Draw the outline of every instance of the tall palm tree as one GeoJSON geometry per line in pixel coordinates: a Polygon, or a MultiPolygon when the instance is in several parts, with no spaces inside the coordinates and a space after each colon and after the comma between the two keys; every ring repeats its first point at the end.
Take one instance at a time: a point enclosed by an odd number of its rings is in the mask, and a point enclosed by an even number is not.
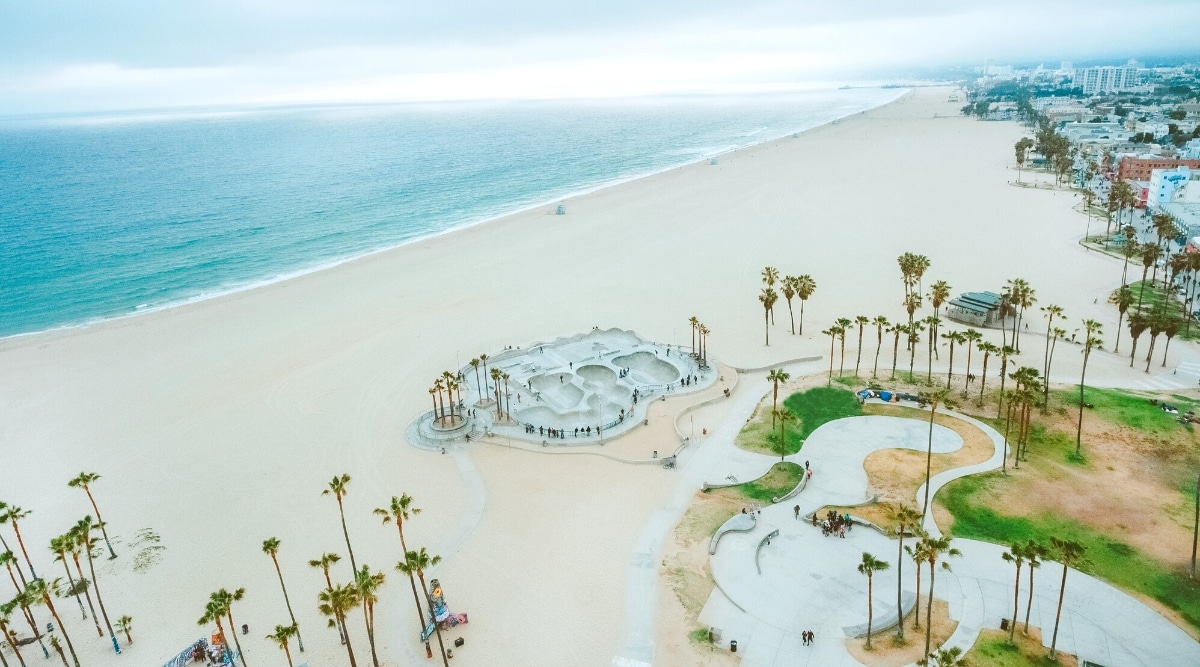
{"type": "MultiPolygon", "coordinates": [[[[892,511],[892,518],[896,525],[898,540],[897,567],[897,610],[902,610],[902,568],[904,549],[904,539],[906,531],[913,531],[915,535],[920,527],[921,515],[913,507],[900,502],[892,511]]],[[[901,618],[897,625],[898,637],[902,642],[904,638],[903,618],[901,618]]]]}
{"type": "Polygon", "coordinates": [[[691,328],[692,336],[692,354],[694,358],[699,358],[696,342],[696,337],[697,329],[700,323],[700,322],[696,316],[692,316],[688,319],[691,328]]]}
{"type": "Polygon", "coordinates": [[[63,535],[50,539],[50,549],[56,556],[55,560],[61,561],[66,572],[70,588],[69,593],[74,596],[80,609],[83,620],[87,620],[87,614],[82,601],[79,595],[79,589],[70,570],[66,555],[70,548],[69,544],[73,541],[69,535],[63,535]]]}
{"type": "Polygon", "coordinates": [[[895,381],[898,355],[898,345],[901,333],[907,333],[907,325],[898,323],[890,326],[890,331],[894,336],[893,359],[890,381],[895,381]]]}
{"type": "MultiPolygon", "coordinates": [[[[949,298],[951,293],[951,287],[945,280],[939,280],[932,285],[928,296],[931,304],[935,310],[934,317],[940,319],[940,306],[944,304],[949,298]]],[[[937,349],[935,344],[934,349],[935,356],[937,353],[937,349]]],[[[935,327],[935,335],[937,330],[935,327]]]]}
{"type": "Polygon", "coordinates": [[[924,325],[921,321],[910,322],[907,327],[908,343],[910,355],[909,383],[915,382],[914,376],[915,356],[915,347],[920,341],[920,334],[924,329],[924,325]]]}
{"type": "Polygon", "coordinates": [[[0,633],[9,644],[22,667],[27,667],[20,650],[15,633],[9,626],[9,622],[12,613],[17,606],[15,602],[9,602],[4,604],[0,604],[0,633]]]}
{"type": "Polygon", "coordinates": [[[937,336],[936,332],[940,326],[941,320],[935,316],[931,315],[923,319],[929,333],[927,340],[927,358],[928,362],[927,377],[927,383],[932,385],[932,362],[935,356],[937,348],[937,336]]]}
{"type": "Polygon", "coordinates": [[[318,596],[318,611],[329,619],[328,623],[330,627],[336,627],[344,638],[351,667],[357,667],[356,661],[346,621],[346,614],[358,605],[357,590],[353,585],[339,585],[320,592],[318,596]]]}
{"type": "Polygon", "coordinates": [[[1084,352],[1083,365],[1081,374],[1079,408],[1079,419],[1077,427],[1077,434],[1076,457],[1080,456],[1082,422],[1084,403],[1084,385],[1087,365],[1092,349],[1102,348],[1102,340],[1100,336],[1102,332],[1102,325],[1097,321],[1089,319],[1084,321],[1086,336],[1084,346],[1084,352]]]}
{"type": "Polygon", "coordinates": [[[454,424],[455,410],[455,406],[454,393],[457,383],[455,376],[448,370],[443,372],[441,377],[447,392],[447,402],[450,407],[450,424],[454,424]]]}
{"type": "Polygon", "coordinates": [[[1052,661],[1056,658],[1056,643],[1060,620],[1068,569],[1078,565],[1083,562],[1084,548],[1082,544],[1073,541],[1056,538],[1051,539],[1056,557],[1063,566],[1062,577],[1050,652],[1049,656],[1052,661]]]}
{"type": "MultiPolygon", "coordinates": [[[[59,655],[64,667],[70,667],[65,654],[62,649],[62,645],[57,636],[51,635],[49,639],[49,644],[56,652],[59,655]]],[[[78,662],[76,660],[76,666],[78,666],[78,662]]]]}
{"type": "Polygon", "coordinates": [[[106,524],[103,520],[93,496],[90,490],[90,485],[100,479],[100,475],[96,473],[86,472],[82,472],[67,483],[70,488],[82,488],[87,495],[95,513],[97,523],[101,530],[102,535],[110,555],[110,559],[115,559],[117,556],[114,551],[106,531],[106,524]]]}
{"type": "Polygon", "coordinates": [[[415,574],[421,583],[421,587],[428,605],[431,622],[433,622],[444,667],[449,667],[445,649],[439,625],[436,621],[433,604],[424,576],[425,571],[441,562],[441,557],[437,555],[429,555],[423,546],[419,551],[408,551],[405,556],[405,560],[397,564],[397,569],[407,574],[411,573],[415,574]]]}
{"type": "MultiPolygon", "coordinates": [[[[926,627],[926,635],[924,655],[929,657],[931,648],[932,612],[932,606],[934,598],[935,581],[938,562],[942,559],[962,555],[959,550],[951,546],[951,538],[944,536],[936,538],[926,537],[922,541],[925,545],[925,558],[929,571],[929,584],[926,613],[927,618],[926,627]]],[[[948,562],[942,561],[940,566],[947,571],[951,569],[948,562]]]]}
{"type": "Polygon", "coordinates": [[[1063,317],[1063,307],[1051,304],[1040,308],[1047,320],[1046,338],[1044,351],[1043,370],[1042,372],[1044,377],[1049,377],[1049,360],[1052,330],[1054,319],[1058,317],[1064,320],[1067,318],[1063,317]]]}
{"type": "Polygon", "coordinates": [[[793,335],[796,334],[794,318],[792,307],[792,299],[796,296],[797,290],[797,278],[793,276],[785,276],[781,282],[781,292],[787,303],[789,312],[790,330],[793,335]]]}
{"type": "Polygon", "coordinates": [[[843,377],[844,369],[845,336],[848,329],[854,322],[846,318],[840,318],[836,320],[837,332],[840,343],[839,377],[843,377]]]}
{"type": "Polygon", "coordinates": [[[797,420],[795,416],[790,410],[785,408],[773,410],[773,419],[778,420],[780,428],[779,437],[779,446],[781,458],[782,463],[786,455],[786,440],[785,435],[787,423],[797,420]]]}
{"type": "Polygon", "coordinates": [[[79,585],[82,590],[96,628],[99,637],[103,637],[103,631],[99,625],[100,616],[96,612],[90,593],[91,583],[84,575],[81,568],[80,553],[83,547],[84,540],[80,534],[80,524],[78,523],[66,532],[68,550],[71,556],[78,578],[79,585]]]}
{"type": "Polygon", "coordinates": [[[836,344],[837,333],[836,326],[832,326],[820,333],[830,336],[831,342],[830,361],[829,372],[827,380],[827,385],[831,384],[833,365],[835,344],[836,344]]]}
{"type": "Polygon", "coordinates": [[[372,573],[368,566],[364,564],[363,568],[356,573],[354,582],[363,612],[373,665],[379,667],[379,663],[376,650],[375,639],[375,626],[374,607],[378,600],[377,592],[385,581],[385,575],[381,572],[372,573]]]}
{"type": "Polygon", "coordinates": [[[115,625],[116,629],[126,635],[127,640],[127,644],[132,644],[132,639],[131,635],[133,620],[131,616],[127,615],[122,615],[115,625]]]}
{"type": "Polygon", "coordinates": [[[496,409],[497,421],[502,417],[502,410],[503,406],[500,397],[500,382],[502,378],[502,371],[497,368],[492,368],[490,372],[490,376],[493,381],[493,397],[496,402],[496,409]]]}
{"type": "Polygon", "coordinates": [[[95,573],[92,553],[97,541],[91,537],[91,532],[95,526],[91,516],[87,515],[74,526],[76,539],[82,551],[86,554],[89,566],[89,572],[91,576],[91,586],[96,594],[96,600],[100,607],[102,616],[109,634],[115,653],[120,654],[120,648],[104,605],[97,577],[95,573]]]}
{"type": "Polygon", "coordinates": [[[916,293],[911,293],[906,296],[904,304],[910,326],[914,321],[915,312],[922,306],[922,300],[920,295],[916,293]]]}
{"type": "Polygon", "coordinates": [[[322,570],[327,584],[327,588],[333,588],[329,572],[332,565],[340,561],[340,556],[335,553],[324,553],[319,559],[309,560],[309,566],[322,570]]]}
{"type": "Polygon", "coordinates": [[[1024,627],[1023,631],[1027,636],[1029,629],[1029,622],[1031,610],[1034,587],[1034,572],[1042,563],[1042,559],[1047,557],[1048,551],[1045,547],[1033,540],[1028,540],[1024,548],[1027,560],[1029,580],[1026,612],[1024,622],[1024,627]]]}
{"type": "Polygon", "coordinates": [[[922,507],[922,524],[927,516],[929,509],[932,450],[932,436],[935,417],[939,405],[947,403],[950,392],[946,389],[939,389],[926,396],[930,409],[927,455],[927,464],[924,499],[922,507]]]}
{"type": "Polygon", "coordinates": [[[1148,351],[1147,351],[1145,372],[1148,374],[1156,342],[1157,336],[1163,332],[1164,327],[1165,315],[1161,308],[1157,307],[1150,313],[1147,319],[1150,338],[1148,351]]]}
{"type": "Polygon", "coordinates": [[[1130,314],[1126,322],[1130,332],[1130,336],[1132,340],[1132,345],[1130,367],[1132,367],[1135,361],[1137,343],[1140,336],[1149,326],[1149,318],[1137,312],[1130,314]]]}
{"type": "Polygon", "coordinates": [[[1005,387],[1007,368],[1009,357],[1016,354],[1016,350],[1011,345],[1003,345],[998,352],[1001,359],[1000,380],[1001,378],[1000,397],[997,416],[998,419],[1002,412],[1005,393],[1005,387]]]}
{"type": "Polygon", "coordinates": [[[877,377],[878,362],[882,346],[883,335],[885,330],[890,331],[891,326],[887,318],[881,315],[874,318],[872,322],[877,328],[877,349],[874,362],[872,377],[877,377]]]}
{"type": "Polygon", "coordinates": [[[1167,355],[1170,342],[1174,336],[1178,334],[1183,324],[1182,320],[1176,316],[1172,315],[1168,315],[1164,317],[1162,333],[1166,336],[1166,344],[1164,348],[1162,366],[1166,367],[1167,355]]]}
{"type": "Polygon", "coordinates": [[[338,505],[344,537],[347,547],[353,571],[357,571],[357,566],[349,537],[345,520],[343,499],[348,492],[348,485],[352,478],[347,473],[342,475],[333,477],[329,483],[326,489],[322,491],[322,495],[332,495],[336,498],[338,505]]]}
{"type": "MultiPolygon", "coordinates": [[[[214,623],[217,627],[219,637],[226,653],[231,653],[229,644],[222,619],[224,612],[220,603],[211,599],[206,603],[204,615],[196,622],[200,626],[207,626],[214,623]]],[[[229,629],[233,632],[233,627],[229,629]]]]}
{"type": "Polygon", "coordinates": [[[781,369],[772,369],[767,376],[767,380],[773,384],[773,396],[772,427],[774,427],[774,415],[778,408],[778,391],[780,383],[784,383],[790,378],[789,374],[781,369]]]}
{"type": "Polygon", "coordinates": [[[796,287],[796,292],[797,296],[800,300],[801,310],[801,315],[798,333],[802,335],[803,329],[805,306],[807,300],[815,291],[817,285],[814,279],[808,274],[803,274],[797,278],[796,287]]]}
{"type": "MultiPolygon", "coordinates": [[[[949,348],[948,373],[946,389],[949,390],[951,386],[953,369],[953,358],[954,346],[957,344],[961,345],[968,342],[964,332],[950,331],[942,336],[949,340],[950,350],[949,348]]],[[[968,354],[970,349],[968,345],[968,354]]]]}
{"type": "Polygon", "coordinates": [[[510,374],[503,371],[501,375],[504,382],[504,386],[505,408],[506,418],[511,418],[511,395],[509,391],[509,384],[510,374]]]}
{"type": "Polygon", "coordinates": [[[35,605],[40,603],[40,599],[29,590],[29,588],[25,588],[16,595],[11,602],[21,609],[23,616],[30,627],[31,633],[38,642],[43,654],[44,658],[49,659],[49,652],[43,641],[41,633],[34,618],[31,608],[35,605]]]}
{"type": "Polygon", "coordinates": [[[863,336],[864,326],[871,323],[871,319],[865,316],[860,315],[855,317],[855,322],[858,326],[859,339],[856,362],[855,376],[858,378],[861,361],[863,342],[863,336]]]}
{"type": "Polygon", "coordinates": [[[882,571],[889,568],[889,563],[878,559],[868,552],[863,552],[861,561],[857,567],[859,573],[864,574],[868,579],[868,625],[865,646],[867,650],[871,650],[871,637],[873,618],[873,576],[875,572],[882,571]]]}
{"type": "Polygon", "coordinates": [[[272,537],[265,540],[262,544],[262,552],[270,556],[275,567],[291,622],[290,627],[295,629],[294,635],[297,639],[300,652],[304,651],[301,635],[290,604],[290,601],[278,561],[277,556],[278,550],[280,546],[280,541],[276,538],[272,537]]]}
{"type": "Polygon", "coordinates": [[[7,522],[11,525],[17,538],[20,549],[31,572],[31,578],[36,580],[38,577],[26,550],[19,528],[19,520],[25,518],[31,514],[31,510],[26,510],[17,506],[6,506],[0,515],[0,523],[7,522]]]}
{"type": "Polygon", "coordinates": [[[770,315],[774,305],[778,297],[775,291],[770,286],[762,289],[758,299],[764,308],[765,344],[769,346],[769,333],[770,315]]]}
{"type": "Polygon", "coordinates": [[[703,324],[701,324],[698,329],[700,335],[701,347],[700,366],[707,368],[707,337],[711,331],[703,324]]]}
{"type": "MultiPolygon", "coordinates": [[[[404,532],[404,524],[414,516],[420,514],[422,510],[414,506],[412,497],[405,493],[398,498],[393,496],[388,508],[375,508],[374,514],[381,516],[384,525],[394,521],[398,531],[403,554],[408,553],[404,532]]],[[[415,577],[409,573],[409,579],[417,614],[417,619],[420,625],[420,630],[423,631],[425,626],[422,619],[423,615],[419,598],[416,588],[415,577]]]]}
{"type": "Polygon", "coordinates": [[[57,627],[65,639],[75,667],[79,667],[80,663],[66,628],[57,612],[52,600],[51,590],[58,587],[61,580],[56,580],[48,584],[44,579],[33,579],[26,588],[26,594],[39,599],[40,603],[45,605],[55,620],[57,627]]]}
{"type": "Polygon", "coordinates": [[[971,364],[972,350],[982,338],[982,333],[969,327],[962,335],[961,343],[966,343],[967,347],[967,361],[964,382],[964,387],[963,398],[967,398],[969,384],[971,377],[971,364]]]}
{"type": "Polygon", "coordinates": [[[210,595],[210,601],[225,615],[234,638],[234,643],[242,663],[242,667],[246,667],[246,660],[238,638],[237,627],[232,615],[232,609],[233,603],[242,600],[245,592],[245,588],[239,588],[232,592],[223,588],[218,591],[210,595]]]}
{"type": "Polygon", "coordinates": [[[1161,250],[1158,245],[1150,244],[1141,245],[1143,268],[1143,277],[1139,287],[1139,293],[1137,306],[1137,310],[1140,314],[1142,307],[1145,287],[1147,279],[1147,275],[1151,267],[1156,267],[1157,261],[1161,256],[1161,250]]]}
{"type": "Polygon", "coordinates": [[[1013,563],[1015,567],[1014,598],[1014,607],[1012,619],[1009,629],[1009,634],[1008,643],[1013,645],[1019,610],[1019,598],[1020,576],[1021,569],[1026,559],[1026,554],[1023,546],[1018,543],[1013,543],[1008,550],[1002,553],[1003,560],[1013,563]]]}
{"type": "Polygon", "coordinates": [[[978,349],[984,354],[983,365],[983,369],[980,376],[981,383],[980,387],[979,404],[982,405],[986,383],[988,359],[991,355],[999,352],[1001,349],[989,341],[983,341],[978,344],[978,349]]]}
{"type": "MultiPolygon", "coordinates": [[[[19,590],[24,586],[27,581],[19,562],[3,537],[3,533],[0,533],[0,554],[7,553],[12,555],[11,559],[6,563],[9,570],[10,578],[12,575],[12,567],[15,566],[19,577],[22,583],[20,586],[13,585],[19,590]]],[[[0,518],[6,513],[8,507],[7,503],[0,501],[0,518]]],[[[1,519],[0,523],[4,523],[1,519]]]]}
{"type": "Polygon", "coordinates": [[[920,619],[921,595],[921,570],[926,558],[925,550],[926,548],[924,538],[928,536],[921,531],[916,534],[921,538],[915,545],[903,547],[905,551],[915,563],[915,584],[916,598],[914,608],[914,629],[921,629],[920,619]]]}
{"type": "Polygon", "coordinates": [[[299,636],[298,628],[295,624],[288,626],[276,625],[274,633],[266,636],[265,638],[274,642],[285,652],[289,667],[295,667],[290,653],[289,642],[292,636],[299,636]]]}
{"type": "Polygon", "coordinates": [[[480,359],[477,357],[470,360],[469,364],[473,369],[476,380],[477,390],[477,400],[482,399],[483,394],[482,393],[480,379],[479,375],[480,359]]]}
{"type": "Polygon", "coordinates": [[[1050,352],[1047,361],[1047,365],[1045,377],[1045,382],[1043,382],[1043,398],[1042,402],[1043,410],[1049,409],[1048,408],[1049,376],[1058,340],[1065,337],[1068,333],[1065,329],[1058,327],[1054,327],[1050,343],[1050,352]]]}
{"type": "MultiPolygon", "coordinates": [[[[766,289],[770,289],[774,292],[773,287],[779,278],[779,271],[774,267],[768,266],[763,269],[762,274],[762,282],[766,285],[766,289]]],[[[768,309],[770,317],[770,323],[774,325],[773,310],[774,301],[768,309]]]]}
{"type": "MultiPolygon", "coordinates": [[[[480,353],[479,357],[483,370],[484,385],[486,384],[489,376],[487,365],[488,355],[480,353]]],[[[477,405],[484,402],[484,394],[481,393],[477,405]]]]}

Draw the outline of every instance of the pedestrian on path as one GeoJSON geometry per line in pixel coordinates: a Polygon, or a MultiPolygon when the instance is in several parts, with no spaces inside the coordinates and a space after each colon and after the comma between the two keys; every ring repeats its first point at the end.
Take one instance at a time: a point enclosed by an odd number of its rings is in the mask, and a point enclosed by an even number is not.
{"type": "Polygon", "coordinates": [[[798,504],[794,506],[794,510],[795,518],[796,519],[798,520],[800,512],[800,507],[798,504]]]}

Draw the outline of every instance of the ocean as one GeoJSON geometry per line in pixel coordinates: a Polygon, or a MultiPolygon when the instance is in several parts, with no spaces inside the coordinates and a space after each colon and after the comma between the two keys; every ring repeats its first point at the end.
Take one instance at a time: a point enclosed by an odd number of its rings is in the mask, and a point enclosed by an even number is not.
{"type": "Polygon", "coordinates": [[[272,282],[560,198],[670,168],[812,127],[892,101],[903,90],[854,89],[752,97],[694,97],[645,100],[422,104],[0,119],[0,336],[10,336],[134,315],[272,282]]]}

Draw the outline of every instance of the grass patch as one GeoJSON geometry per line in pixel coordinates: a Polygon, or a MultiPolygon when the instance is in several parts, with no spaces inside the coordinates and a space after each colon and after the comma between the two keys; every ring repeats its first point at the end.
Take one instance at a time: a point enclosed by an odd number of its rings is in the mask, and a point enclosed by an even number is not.
{"type": "MultiPolygon", "coordinates": [[[[1165,281],[1160,279],[1156,285],[1151,285],[1150,280],[1131,282],[1128,286],[1133,296],[1133,303],[1130,307],[1129,312],[1135,312],[1137,308],[1139,293],[1142,298],[1142,313],[1149,313],[1159,307],[1164,308],[1170,313],[1184,318],[1182,303],[1176,295],[1168,293],[1164,288],[1165,281]]],[[[1182,327],[1175,339],[1182,340],[1195,340],[1200,339],[1200,330],[1194,321],[1191,327],[1182,327]]],[[[1115,290],[1110,298],[1110,303],[1115,304],[1116,300],[1117,290],[1115,290]]],[[[1156,349],[1161,349],[1161,345],[1165,342],[1165,337],[1160,339],[1156,349]]],[[[1162,277],[1164,271],[1160,270],[1158,276],[1162,277]]]]}
{"type": "Polygon", "coordinates": [[[992,508],[998,503],[1000,487],[1005,479],[998,472],[961,478],[947,485],[937,495],[937,500],[954,516],[954,523],[949,532],[953,535],[1004,544],[1032,540],[1048,546],[1052,537],[1072,540],[1084,545],[1086,562],[1078,568],[1126,590],[1135,591],[1154,599],[1179,613],[1183,620],[1200,630],[1200,585],[1190,580],[1184,572],[1173,570],[1135,548],[1087,526],[1056,514],[1046,514],[1029,517],[1006,516],[992,508]]]}
{"type": "Polygon", "coordinates": [[[693,642],[699,644],[707,645],[712,643],[709,628],[698,628],[688,633],[689,639],[693,642]]]}
{"type": "Polygon", "coordinates": [[[1074,656],[1059,653],[1057,661],[1049,660],[1048,651],[1041,644],[1040,639],[1025,636],[1019,632],[1015,635],[1015,644],[1009,644],[1007,632],[986,629],[981,631],[978,639],[965,656],[967,665],[995,667],[1041,667],[1048,666],[1065,667],[1077,664],[1074,656]]]}
{"type": "MultiPolygon", "coordinates": [[[[1088,419],[1089,415],[1094,415],[1105,421],[1135,429],[1147,435],[1157,437],[1174,436],[1184,429],[1176,421],[1177,416],[1163,411],[1157,406],[1151,404],[1149,396],[1124,390],[1095,388],[1089,386],[1084,389],[1084,402],[1094,404],[1094,409],[1085,409],[1084,420],[1088,419]]],[[[1051,391],[1052,395],[1065,403],[1078,405],[1078,386],[1074,389],[1051,391]]],[[[1185,399],[1180,403],[1187,403],[1186,408],[1190,409],[1199,404],[1194,400],[1185,399]]]]}
{"type": "MultiPolygon", "coordinates": [[[[823,424],[836,419],[863,414],[855,393],[845,389],[830,387],[818,387],[802,392],[794,393],[782,401],[782,407],[795,416],[796,420],[785,424],[783,442],[783,456],[799,452],[808,436],[823,424]]],[[[777,456],[781,456],[780,431],[778,424],[772,425],[771,411],[769,407],[757,411],[738,435],[734,443],[749,451],[777,456]]]]}
{"type": "Polygon", "coordinates": [[[800,482],[804,474],[803,466],[790,462],[780,462],[773,465],[771,469],[763,476],[755,480],[731,487],[747,499],[770,504],[775,497],[782,496],[796,487],[800,482]]]}

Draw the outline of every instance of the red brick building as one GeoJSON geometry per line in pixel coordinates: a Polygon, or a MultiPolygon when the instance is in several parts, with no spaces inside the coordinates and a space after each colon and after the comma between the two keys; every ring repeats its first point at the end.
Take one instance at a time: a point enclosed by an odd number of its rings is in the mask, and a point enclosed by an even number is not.
{"type": "Polygon", "coordinates": [[[1149,181],[1152,169],[1173,169],[1179,166],[1187,166],[1191,169],[1200,169],[1200,160],[1187,160],[1175,158],[1142,158],[1126,157],[1120,160],[1118,171],[1118,179],[1130,181],[1149,181]]]}

